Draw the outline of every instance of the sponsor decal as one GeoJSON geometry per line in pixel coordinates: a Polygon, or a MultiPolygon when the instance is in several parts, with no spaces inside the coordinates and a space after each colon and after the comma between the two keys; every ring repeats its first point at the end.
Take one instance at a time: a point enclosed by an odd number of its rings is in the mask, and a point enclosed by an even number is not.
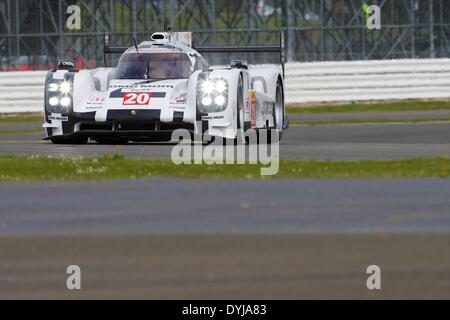
{"type": "Polygon", "coordinates": [[[184,111],[186,108],[186,106],[180,105],[169,105],[169,109],[174,109],[175,111],[179,110],[180,111],[184,111]]]}
{"type": "Polygon", "coordinates": [[[250,97],[251,115],[251,126],[252,128],[256,128],[256,91],[250,91],[250,97]]]}
{"type": "Polygon", "coordinates": [[[187,97],[185,96],[172,96],[170,100],[170,104],[174,105],[179,104],[186,104],[187,102],[187,97]]]}
{"type": "Polygon", "coordinates": [[[100,103],[104,101],[106,99],[103,97],[90,95],[88,98],[88,101],[91,102],[100,102],[100,103]]]}
{"type": "Polygon", "coordinates": [[[202,115],[201,120],[209,120],[224,119],[224,116],[223,115],[219,116],[220,115],[215,116],[211,116],[207,115],[209,116],[203,116],[202,115]]]}
{"type": "Polygon", "coordinates": [[[105,100],[105,97],[97,96],[90,95],[87,100],[86,102],[87,108],[97,108],[101,107],[101,106],[105,100]]]}
{"type": "Polygon", "coordinates": [[[248,97],[245,99],[245,113],[249,113],[250,111],[250,105],[248,97]]]}
{"type": "Polygon", "coordinates": [[[48,120],[53,121],[51,120],[58,121],[62,121],[66,122],[68,121],[68,117],[61,116],[55,115],[49,115],[48,118],[48,120]]]}
{"type": "Polygon", "coordinates": [[[274,104],[275,103],[265,102],[263,106],[262,111],[261,110],[262,115],[271,115],[273,114],[274,104]]]}
{"type": "Polygon", "coordinates": [[[130,93],[134,93],[138,94],[141,93],[150,94],[152,99],[155,98],[165,98],[166,94],[165,92],[150,92],[136,91],[128,89],[127,90],[127,91],[122,92],[122,89],[118,89],[111,92],[109,98],[119,98],[123,99],[126,94],[130,93]]]}
{"type": "Polygon", "coordinates": [[[123,100],[122,104],[125,105],[147,105],[149,104],[152,93],[148,92],[128,92],[123,94],[123,100]]]}
{"type": "Polygon", "coordinates": [[[110,86],[111,89],[118,88],[133,89],[152,88],[174,88],[174,86],[172,85],[166,85],[145,84],[141,85],[110,85],[110,86]]]}

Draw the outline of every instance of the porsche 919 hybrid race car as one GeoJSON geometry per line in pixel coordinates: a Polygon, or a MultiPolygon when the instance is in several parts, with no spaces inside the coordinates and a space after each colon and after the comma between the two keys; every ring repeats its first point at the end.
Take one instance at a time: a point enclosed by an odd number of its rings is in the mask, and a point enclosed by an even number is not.
{"type": "Polygon", "coordinates": [[[122,54],[116,68],[99,68],[92,70],[75,70],[72,63],[60,61],[57,69],[48,72],[45,84],[45,124],[46,138],[54,143],[83,144],[91,139],[100,143],[120,143],[150,141],[162,139],[170,140],[171,133],[178,128],[188,129],[192,133],[202,133],[227,139],[235,139],[249,128],[277,130],[281,134],[288,126],[284,102],[284,41],[282,36],[279,46],[226,46],[192,47],[192,33],[179,33],[163,32],[151,34],[151,41],[146,41],[128,48],[110,47],[109,35],[105,33],[104,54],[107,67],[109,54],[122,54]],[[211,67],[200,53],[235,53],[240,52],[268,52],[279,53],[281,65],[250,65],[244,60],[233,60],[229,67],[211,67]]]}

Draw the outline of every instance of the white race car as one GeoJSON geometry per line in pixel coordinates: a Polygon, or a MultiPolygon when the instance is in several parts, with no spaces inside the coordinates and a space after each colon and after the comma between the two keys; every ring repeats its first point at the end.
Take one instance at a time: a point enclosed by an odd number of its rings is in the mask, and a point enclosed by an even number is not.
{"type": "Polygon", "coordinates": [[[202,133],[228,139],[237,139],[249,129],[274,129],[280,133],[289,126],[284,103],[284,40],[278,46],[230,46],[192,47],[192,33],[177,33],[165,32],[151,34],[151,41],[146,41],[129,48],[109,47],[109,35],[105,33],[105,64],[108,65],[108,54],[122,54],[116,68],[99,68],[92,70],[74,70],[72,63],[60,61],[57,69],[48,72],[45,84],[45,124],[46,138],[54,143],[85,144],[89,138],[100,143],[123,143],[134,141],[170,140],[171,133],[178,128],[185,128],[194,133],[202,133]],[[244,60],[234,60],[229,67],[211,67],[200,53],[235,53],[240,52],[276,52],[280,54],[281,65],[250,65],[244,60]]]}

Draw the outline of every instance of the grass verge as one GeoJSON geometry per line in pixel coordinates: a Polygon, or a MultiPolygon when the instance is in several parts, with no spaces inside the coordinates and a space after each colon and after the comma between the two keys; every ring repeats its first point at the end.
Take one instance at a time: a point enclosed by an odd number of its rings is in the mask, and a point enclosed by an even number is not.
{"type": "Polygon", "coordinates": [[[260,177],[260,165],[184,165],[176,166],[169,160],[148,160],[125,158],[121,156],[107,156],[96,158],[62,158],[12,156],[0,156],[0,181],[68,180],[100,180],[123,179],[134,179],[154,177],[168,177],[194,179],[283,179],[306,178],[412,178],[435,177],[449,178],[450,174],[450,158],[415,159],[411,160],[377,160],[355,161],[331,161],[311,160],[281,161],[279,174],[269,177],[260,177]]]}
{"type": "Polygon", "coordinates": [[[42,130],[0,130],[0,135],[11,135],[28,134],[35,134],[42,133],[42,130]]]}
{"type": "Polygon", "coordinates": [[[417,119],[393,119],[365,120],[335,120],[313,121],[304,121],[294,120],[290,121],[290,125],[312,125],[310,126],[319,125],[344,125],[359,124],[364,125],[390,123],[422,123],[450,122],[450,118],[419,118],[417,119]]]}
{"type": "Polygon", "coordinates": [[[0,124],[5,123],[26,122],[32,122],[43,121],[43,116],[38,114],[14,114],[8,115],[10,114],[6,115],[0,115],[0,124]]]}
{"type": "Polygon", "coordinates": [[[309,106],[307,107],[299,105],[291,105],[287,106],[287,113],[312,113],[316,114],[323,113],[334,113],[357,112],[378,112],[376,111],[385,112],[418,111],[441,110],[450,110],[450,101],[404,101],[400,102],[367,103],[344,104],[338,105],[325,105],[309,106]]]}

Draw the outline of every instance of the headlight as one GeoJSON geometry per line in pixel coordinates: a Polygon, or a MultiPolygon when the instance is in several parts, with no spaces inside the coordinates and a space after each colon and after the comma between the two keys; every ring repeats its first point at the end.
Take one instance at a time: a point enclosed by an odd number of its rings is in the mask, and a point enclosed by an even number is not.
{"type": "Polygon", "coordinates": [[[48,87],[48,91],[50,92],[54,92],[58,91],[58,84],[56,83],[50,83],[48,87]]]}
{"type": "Polygon", "coordinates": [[[209,79],[207,80],[199,81],[198,86],[197,94],[199,103],[200,112],[204,113],[221,112],[225,110],[227,106],[228,102],[228,81],[224,79],[209,79]]]}
{"type": "Polygon", "coordinates": [[[226,91],[227,89],[227,84],[224,80],[220,80],[216,82],[216,86],[215,87],[217,92],[222,93],[226,91]]]}
{"type": "Polygon", "coordinates": [[[65,97],[61,98],[60,102],[61,106],[62,106],[66,108],[70,106],[71,102],[72,102],[70,97],[65,97]]]}
{"type": "Polygon", "coordinates": [[[53,80],[48,84],[47,89],[47,94],[48,100],[47,109],[49,112],[62,113],[67,113],[72,105],[72,92],[73,90],[71,82],[67,81],[53,80]]]}
{"type": "Polygon", "coordinates": [[[71,90],[72,88],[70,83],[68,82],[62,82],[60,86],[60,92],[64,94],[69,94],[67,93],[71,92],[71,90]]]}
{"type": "Polygon", "coordinates": [[[210,80],[208,80],[204,82],[203,81],[202,88],[204,94],[209,94],[213,93],[214,89],[214,82],[210,80]]]}
{"type": "Polygon", "coordinates": [[[209,106],[211,105],[213,101],[211,97],[207,96],[203,98],[201,102],[204,106],[209,106]]]}
{"type": "Polygon", "coordinates": [[[215,104],[220,107],[224,106],[226,101],[225,97],[221,95],[220,95],[215,98],[215,104]]]}
{"type": "Polygon", "coordinates": [[[51,97],[49,100],[49,105],[54,107],[55,106],[59,104],[59,99],[56,97],[51,97]]]}
{"type": "Polygon", "coordinates": [[[51,92],[59,92],[59,93],[64,95],[69,94],[72,92],[72,83],[67,81],[53,81],[48,84],[48,91],[51,92]]]}

